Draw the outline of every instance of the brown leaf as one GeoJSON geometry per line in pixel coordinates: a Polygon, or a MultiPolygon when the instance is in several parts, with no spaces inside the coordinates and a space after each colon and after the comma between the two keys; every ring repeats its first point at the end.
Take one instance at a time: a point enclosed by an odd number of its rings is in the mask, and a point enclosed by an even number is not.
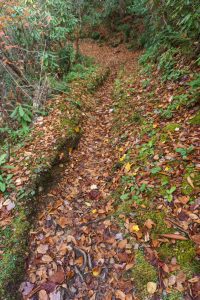
{"type": "Polygon", "coordinates": [[[190,198],[189,196],[181,196],[183,197],[179,197],[178,199],[181,203],[186,204],[189,202],[190,198]]]}
{"type": "Polygon", "coordinates": [[[66,255],[67,251],[68,253],[68,248],[66,243],[62,243],[61,246],[60,244],[58,248],[57,248],[60,255],[62,256],[66,255]]]}
{"type": "Polygon", "coordinates": [[[115,295],[118,299],[123,300],[127,299],[126,298],[126,296],[121,290],[117,290],[115,293],[115,295]]]}
{"type": "Polygon", "coordinates": [[[187,238],[181,235],[177,234],[160,234],[160,236],[171,239],[178,240],[189,240],[187,238]]]}
{"type": "Polygon", "coordinates": [[[39,300],[48,300],[49,298],[46,291],[44,290],[40,290],[42,291],[39,291],[38,297],[39,295],[39,300]]]}
{"type": "Polygon", "coordinates": [[[169,286],[173,286],[176,282],[176,276],[175,275],[171,275],[168,280],[168,282],[169,286]]]}
{"type": "Polygon", "coordinates": [[[60,225],[60,227],[64,229],[66,226],[67,225],[71,224],[70,223],[69,218],[64,217],[60,217],[62,218],[59,218],[59,220],[57,220],[58,225],[60,225]]]}
{"type": "Polygon", "coordinates": [[[167,273],[169,273],[169,266],[168,268],[167,264],[163,264],[162,267],[163,271],[167,273]]]}
{"type": "Polygon", "coordinates": [[[50,281],[57,284],[61,284],[63,283],[65,279],[65,275],[63,271],[59,271],[53,274],[53,275],[49,277],[49,281],[50,281]]]}
{"type": "Polygon", "coordinates": [[[133,296],[131,294],[127,294],[129,295],[126,295],[125,300],[133,300],[133,296]]]}
{"type": "Polygon", "coordinates": [[[121,253],[118,253],[117,256],[120,262],[127,262],[129,258],[129,255],[125,252],[121,253]]]}
{"type": "Polygon", "coordinates": [[[126,270],[127,271],[133,268],[135,264],[134,263],[131,263],[127,264],[125,268],[126,270]]]}
{"type": "Polygon", "coordinates": [[[46,254],[46,253],[48,250],[49,246],[48,245],[44,245],[42,244],[37,248],[37,252],[40,254],[46,254]]]}
{"type": "Polygon", "coordinates": [[[150,219],[146,220],[146,221],[144,225],[145,226],[149,229],[153,229],[151,228],[156,225],[155,224],[151,219],[150,219]]]}
{"type": "Polygon", "coordinates": [[[118,248],[123,249],[125,249],[128,242],[126,238],[125,240],[120,241],[118,244],[118,248]]]}
{"type": "Polygon", "coordinates": [[[188,280],[190,283],[195,283],[199,282],[199,277],[196,276],[194,277],[193,278],[188,280]]]}
{"type": "Polygon", "coordinates": [[[155,249],[156,248],[159,246],[160,242],[157,240],[152,240],[152,245],[155,249]]]}
{"type": "Polygon", "coordinates": [[[181,271],[177,274],[176,279],[177,283],[180,284],[184,283],[186,280],[186,276],[184,272],[182,271],[181,271]]]}
{"type": "Polygon", "coordinates": [[[49,263],[53,261],[53,260],[49,255],[45,255],[42,257],[42,261],[45,263],[49,263]]]}
{"type": "Polygon", "coordinates": [[[75,264],[81,267],[82,266],[84,261],[83,256],[81,256],[75,260],[75,264]]]}
{"type": "Polygon", "coordinates": [[[42,289],[46,291],[48,293],[50,293],[54,291],[56,287],[56,284],[53,282],[47,281],[49,282],[46,282],[42,284],[41,283],[40,289],[42,289]]]}
{"type": "Polygon", "coordinates": [[[94,189],[90,191],[89,196],[91,200],[98,200],[100,198],[100,194],[99,190],[95,189],[97,190],[94,189]]]}

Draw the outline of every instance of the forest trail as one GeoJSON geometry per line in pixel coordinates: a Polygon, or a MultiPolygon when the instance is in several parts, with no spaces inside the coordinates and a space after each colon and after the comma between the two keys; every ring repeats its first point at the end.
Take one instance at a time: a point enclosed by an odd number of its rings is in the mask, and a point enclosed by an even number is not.
{"type": "Polygon", "coordinates": [[[112,101],[112,93],[114,81],[121,66],[126,64],[128,68],[133,68],[137,63],[137,53],[129,52],[123,45],[115,49],[105,46],[100,46],[91,42],[82,42],[81,51],[84,55],[94,57],[97,63],[110,68],[110,75],[104,84],[94,95],[96,105],[87,115],[83,131],[84,133],[77,149],[71,154],[71,158],[64,171],[60,175],[60,180],[46,194],[42,195],[42,201],[51,200],[48,208],[40,214],[36,229],[30,235],[30,253],[28,263],[26,281],[33,283],[38,287],[29,294],[31,300],[37,295],[41,299],[49,299],[46,295],[49,294],[50,299],[108,299],[123,299],[126,294],[126,299],[132,299],[131,293],[132,287],[131,281],[122,279],[123,258],[119,264],[119,255],[124,256],[131,264],[133,259],[131,245],[127,245],[126,253],[121,253],[125,246],[121,242],[123,235],[119,228],[109,216],[112,209],[112,191],[113,179],[111,175],[113,166],[117,160],[115,152],[112,146],[113,139],[111,130],[113,125],[112,101]],[[65,273],[67,281],[62,287],[52,292],[56,284],[62,285],[65,273]]]}

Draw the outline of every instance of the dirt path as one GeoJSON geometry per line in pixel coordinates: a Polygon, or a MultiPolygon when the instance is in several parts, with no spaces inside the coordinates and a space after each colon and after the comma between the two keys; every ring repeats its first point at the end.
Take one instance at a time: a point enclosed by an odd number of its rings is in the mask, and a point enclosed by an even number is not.
{"type": "Polygon", "coordinates": [[[111,70],[111,74],[105,83],[94,96],[97,105],[89,114],[84,127],[84,134],[77,150],[72,153],[71,161],[61,175],[58,184],[50,189],[47,195],[43,195],[44,201],[46,197],[51,198],[52,205],[46,211],[41,213],[36,230],[31,233],[30,254],[27,271],[27,281],[39,287],[40,292],[35,294],[31,299],[54,299],[122,299],[127,294],[127,299],[131,299],[132,283],[123,279],[121,270],[124,268],[123,259],[132,261],[132,250],[127,248],[124,253],[124,246],[119,244],[122,237],[120,230],[109,217],[112,206],[112,200],[111,196],[113,180],[111,176],[115,158],[115,154],[112,145],[112,136],[111,132],[112,122],[112,96],[113,84],[120,66],[128,62],[128,66],[136,61],[136,55],[123,48],[112,49],[106,46],[100,47],[95,44],[86,42],[82,44],[81,49],[84,54],[94,57],[98,63],[109,66],[111,70]],[[63,287],[53,292],[55,284],[63,287]],[[66,279],[62,278],[65,273],[66,279]]]}

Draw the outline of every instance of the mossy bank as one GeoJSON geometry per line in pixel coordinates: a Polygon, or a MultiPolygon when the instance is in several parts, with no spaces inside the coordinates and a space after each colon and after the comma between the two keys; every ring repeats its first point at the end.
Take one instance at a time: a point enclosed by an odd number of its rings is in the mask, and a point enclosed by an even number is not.
{"type": "Polygon", "coordinates": [[[11,163],[16,168],[11,172],[14,172],[13,183],[19,183],[3,195],[5,201],[11,197],[15,197],[15,206],[11,217],[7,223],[1,224],[0,234],[1,244],[3,249],[0,262],[0,267],[1,271],[0,278],[0,299],[8,300],[21,299],[18,291],[19,285],[23,280],[27,250],[29,233],[34,223],[36,215],[40,209],[45,209],[46,203],[40,203],[40,194],[45,191],[55,178],[59,171],[60,165],[67,163],[70,154],[77,145],[81,136],[84,119],[85,111],[92,108],[95,104],[92,100],[91,93],[101,85],[107,77],[109,73],[108,68],[101,68],[97,66],[94,68],[89,77],[72,81],[68,92],[60,95],[48,103],[50,110],[49,115],[43,118],[39,118],[32,130],[31,135],[20,149],[13,150],[11,163]]]}

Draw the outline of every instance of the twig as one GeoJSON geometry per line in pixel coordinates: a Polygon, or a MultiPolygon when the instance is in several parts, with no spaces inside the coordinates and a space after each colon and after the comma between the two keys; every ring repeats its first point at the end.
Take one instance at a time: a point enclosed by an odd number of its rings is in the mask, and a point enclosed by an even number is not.
{"type": "Polygon", "coordinates": [[[166,218],[166,220],[173,224],[175,226],[181,231],[184,233],[190,238],[190,237],[189,233],[185,230],[175,221],[169,218],[166,218]]]}
{"type": "Polygon", "coordinates": [[[91,257],[89,253],[88,254],[88,263],[89,269],[92,269],[93,268],[92,263],[91,257]]]}
{"type": "Polygon", "coordinates": [[[98,219],[89,221],[90,222],[83,223],[77,226],[80,227],[87,226],[92,224],[96,224],[109,218],[111,217],[109,216],[105,217],[103,217],[98,219]]]}
{"type": "Polygon", "coordinates": [[[38,292],[41,290],[41,286],[36,287],[33,291],[31,291],[25,298],[25,300],[29,300],[31,298],[38,292]]]}
{"type": "Polygon", "coordinates": [[[0,60],[0,62],[1,64],[11,77],[17,86],[21,89],[25,96],[26,95],[32,102],[32,97],[21,87],[23,86],[20,86],[18,82],[16,80],[12,74],[7,68],[5,64],[0,60]]]}
{"type": "Polygon", "coordinates": [[[10,160],[11,153],[10,144],[8,144],[7,153],[6,162],[8,163],[10,160]]]}
{"type": "Polygon", "coordinates": [[[82,275],[77,266],[75,266],[74,269],[76,274],[80,277],[82,283],[83,281],[84,283],[84,279],[82,275]]]}

